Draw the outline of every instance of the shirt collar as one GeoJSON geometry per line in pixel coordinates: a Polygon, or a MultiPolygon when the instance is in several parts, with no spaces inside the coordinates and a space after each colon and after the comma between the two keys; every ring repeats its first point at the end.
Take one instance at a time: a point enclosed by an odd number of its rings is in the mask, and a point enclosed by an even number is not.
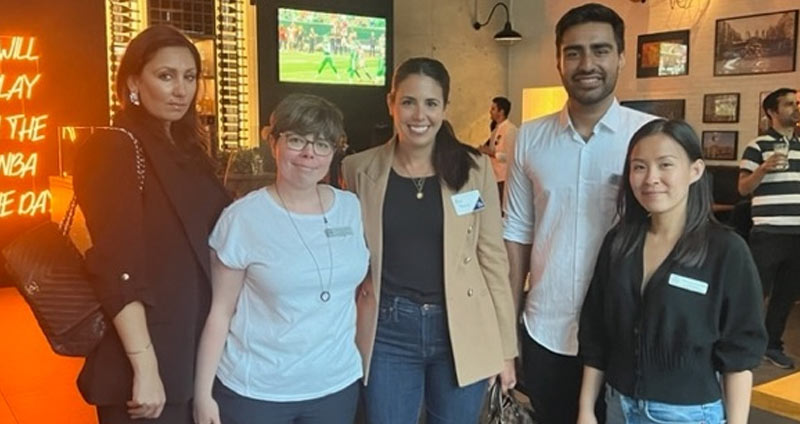
{"type": "MultiPolygon", "coordinates": [[[[602,127],[605,128],[613,133],[616,133],[620,125],[620,111],[621,107],[615,96],[611,105],[595,126],[593,133],[597,132],[598,127],[602,127]]],[[[560,128],[564,131],[571,130],[577,134],[569,115],[568,105],[568,101],[562,109],[559,116],[559,120],[560,128]]]]}
{"type": "MultiPolygon", "coordinates": [[[[766,134],[772,137],[777,140],[785,139],[784,138],[784,136],[780,133],[770,126],[766,132],[766,134]]],[[[798,135],[794,134],[790,138],[791,141],[795,141],[797,140],[797,136],[798,135]]]]}

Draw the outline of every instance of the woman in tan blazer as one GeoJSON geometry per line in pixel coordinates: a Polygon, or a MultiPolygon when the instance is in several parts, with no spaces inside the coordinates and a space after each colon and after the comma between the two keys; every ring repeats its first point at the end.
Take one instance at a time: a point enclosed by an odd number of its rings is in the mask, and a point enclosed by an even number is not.
{"type": "Polygon", "coordinates": [[[449,75],[441,62],[427,58],[411,58],[397,68],[387,102],[397,135],[383,145],[349,157],[342,163],[345,186],[357,193],[361,201],[367,243],[371,252],[370,277],[363,283],[358,298],[358,322],[357,341],[364,360],[366,412],[368,424],[416,423],[424,394],[428,423],[476,423],[487,379],[499,375],[505,389],[515,385],[513,359],[517,355],[514,310],[508,277],[508,263],[503,241],[498,192],[488,159],[472,148],[460,143],[444,123],[449,90],[449,75]]]}

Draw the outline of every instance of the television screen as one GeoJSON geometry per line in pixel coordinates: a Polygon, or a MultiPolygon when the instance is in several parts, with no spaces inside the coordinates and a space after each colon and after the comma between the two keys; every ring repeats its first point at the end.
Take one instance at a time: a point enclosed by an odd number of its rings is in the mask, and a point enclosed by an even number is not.
{"type": "Polygon", "coordinates": [[[367,85],[378,86],[385,86],[386,18],[370,17],[284,8],[278,8],[279,81],[284,82],[367,85]]]}

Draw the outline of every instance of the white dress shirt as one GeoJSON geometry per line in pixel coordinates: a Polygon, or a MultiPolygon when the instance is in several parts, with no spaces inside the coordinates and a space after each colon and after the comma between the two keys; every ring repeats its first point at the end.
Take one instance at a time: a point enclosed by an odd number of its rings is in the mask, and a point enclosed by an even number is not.
{"type": "Polygon", "coordinates": [[[495,156],[491,158],[491,162],[496,180],[500,182],[506,181],[507,177],[507,166],[514,151],[515,140],[517,136],[518,129],[510,120],[506,119],[497,125],[490,135],[490,145],[492,148],[495,156]]]}
{"type": "Polygon", "coordinates": [[[558,354],[576,356],[578,351],[577,333],[580,310],[592,276],[597,254],[603,239],[615,220],[617,195],[629,141],[635,131],[655,117],[619,105],[616,100],[596,125],[588,142],[584,141],[571,122],[566,105],[560,112],[523,124],[516,141],[516,146],[507,181],[508,200],[504,234],[506,240],[523,244],[532,244],[530,263],[530,291],[527,297],[523,317],[528,334],[539,344],[558,354]]]}

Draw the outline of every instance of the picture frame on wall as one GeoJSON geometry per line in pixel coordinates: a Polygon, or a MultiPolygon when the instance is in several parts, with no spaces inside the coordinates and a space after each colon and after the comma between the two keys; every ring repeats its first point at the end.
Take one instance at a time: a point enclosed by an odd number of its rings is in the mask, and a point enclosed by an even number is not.
{"type": "Polygon", "coordinates": [[[735,123],[739,122],[739,107],[740,93],[716,93],[714,94],[708,94],[704,95],[703,110],[703,123],[735,123]]]}
{"type": "Polygon", "coordinates": [[[759,93],[758,110],[757,132],[758,136],[765,135],[767,131],[771,124],[770,120],[762,106],[765,99],[772,91],[762,91],[759,93]]]}
{"type": "Polygon", "coordinates": [[[793,72],[796,68],[796,55],[798,10],[783,11],[721,19],[716,20],[714,76],[723,76],[793,72]]]}
{"type": "Polygon", "coordinates": [[[665,99],[663,100],[632,100],[620,102],[620,105],[667,119],[685,119],[685,99],[665,99]]]}
{"type": "Polygon", "coordinates": [[[685,30],[639,35],[637,46],[637,59],[636,78],[644,78],[674,76],[689,75],[689,44],[690,30],[685,30]]]}
{"type": "Polygon", "coordinates": [[[713,160],[737,160],[738,131],[703,131],[701,145],[704,159],[713,160]]]}

